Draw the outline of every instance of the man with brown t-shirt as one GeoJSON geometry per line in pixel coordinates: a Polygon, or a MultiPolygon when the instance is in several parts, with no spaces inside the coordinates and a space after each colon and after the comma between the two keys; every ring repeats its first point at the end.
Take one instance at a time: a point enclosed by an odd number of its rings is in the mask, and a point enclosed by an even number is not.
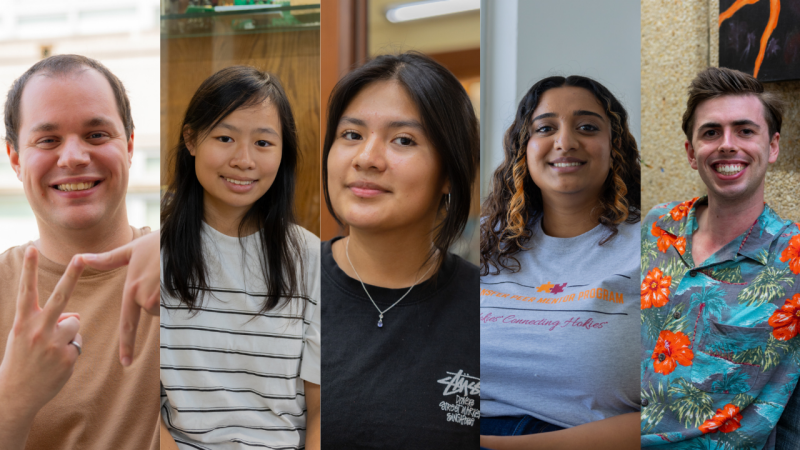
{"type": "Polygon", "coordinates": [[[9,91],[5,109],[6,143],[8,155],[36,217],[40,239],[0,253],[0,345],[0,435],[2,449],[157,449],[159,445],[159,328],[157,287],[145,283],[158,268],[158,234],[133,228],[128,223],[125,202],[133,144],[133,125],[128,98],[120,81],[96,60],[74,55],[58,55],[38,62],[17,80],[9,91]],[[141,308],[149,313],[140,317],[141,308]]]}

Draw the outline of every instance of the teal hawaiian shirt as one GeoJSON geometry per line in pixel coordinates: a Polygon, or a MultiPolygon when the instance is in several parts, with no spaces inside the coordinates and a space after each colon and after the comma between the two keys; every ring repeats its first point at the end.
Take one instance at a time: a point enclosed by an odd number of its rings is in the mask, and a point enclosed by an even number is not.
{"type": "Polygon", "coordinates": [[[768,205],[749,229],[697,266],[692,257],[692,237],[698,226],[695,216],[695,205],[708,202],[704,198],[656,206],[647,216],[642,227],[642,363],[641,368],[642,390],[642,447],[661,446],[672,449],[772,449],[775,445],[775,427],[800,377],[800,255],[800,229],[798,225],[781,219],[768,205]]]}

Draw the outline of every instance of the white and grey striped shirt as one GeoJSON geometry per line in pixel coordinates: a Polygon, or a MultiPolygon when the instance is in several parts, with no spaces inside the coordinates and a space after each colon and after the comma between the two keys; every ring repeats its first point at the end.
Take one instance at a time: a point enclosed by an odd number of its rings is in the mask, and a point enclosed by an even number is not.
{"type": "Polygon", "coordinates": [[[223,235],[204,223],[202,239],[207,268],[209,292],[204,295],[201,306],[191,313],[184,304],[162,292],[161,307],[161,351],[162,417],[180,449],[241,449],[245,448],[296,449],[305,447],[306,409],[303,380],[320,384],[320,321],[319,238],[299,226],[293,227],[304,247],[304,293],[309,300],[295,299],[284,307],[258,314],[265,300],[266,287],[259,262],[260,232],[244,238],[241,245],[238,238],[223,235]]]}

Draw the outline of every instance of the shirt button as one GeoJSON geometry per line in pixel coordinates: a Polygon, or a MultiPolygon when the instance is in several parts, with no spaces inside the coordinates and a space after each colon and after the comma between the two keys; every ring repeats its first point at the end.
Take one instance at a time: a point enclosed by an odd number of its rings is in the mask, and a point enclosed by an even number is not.
{"type": "Polygon", "coordinates": [[[647,407],[649,403],[650,402],[646,399],[642,399],[641,402],[642,407],[647,407]]]}
{"type": "Polygon", "coordinates": [[[666,355],[663,353],[662,353],[658,355],[659,362],[663,362],[666,358],[666,355]]]}
{"type": "Polygon", "coordinates": [[[674,311],[673,318],[677,320],[678,319],[680,319],[681,315],[682,314],[678,311],[676,311],[675,313],[674,311]]]}
{"type": "Polygon", "coordinates": [[[697,271],[695,270],[691,270],[689,273],[690,277],[696,277],[697,273],[697,271]]]}

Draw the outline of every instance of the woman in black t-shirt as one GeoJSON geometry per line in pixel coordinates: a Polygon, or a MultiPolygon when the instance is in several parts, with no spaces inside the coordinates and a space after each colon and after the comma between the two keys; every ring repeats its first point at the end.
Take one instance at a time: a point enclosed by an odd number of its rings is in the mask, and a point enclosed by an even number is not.
{"type": "Polygon", "coordinates": [[[379,56],[345,76],[334,89],[329,101],[327,129],[323,151],[323,183],[327,207],[339,223],[349,229],[349,236],[322,244],[322,326],[323,442],[323,448],[477,448],[479,430],[479,300],[477,267],[447,252],[467,222],[478,163],[478,123],[469,97],[457,79],[441,65],[418,53],[379,56]]]}

